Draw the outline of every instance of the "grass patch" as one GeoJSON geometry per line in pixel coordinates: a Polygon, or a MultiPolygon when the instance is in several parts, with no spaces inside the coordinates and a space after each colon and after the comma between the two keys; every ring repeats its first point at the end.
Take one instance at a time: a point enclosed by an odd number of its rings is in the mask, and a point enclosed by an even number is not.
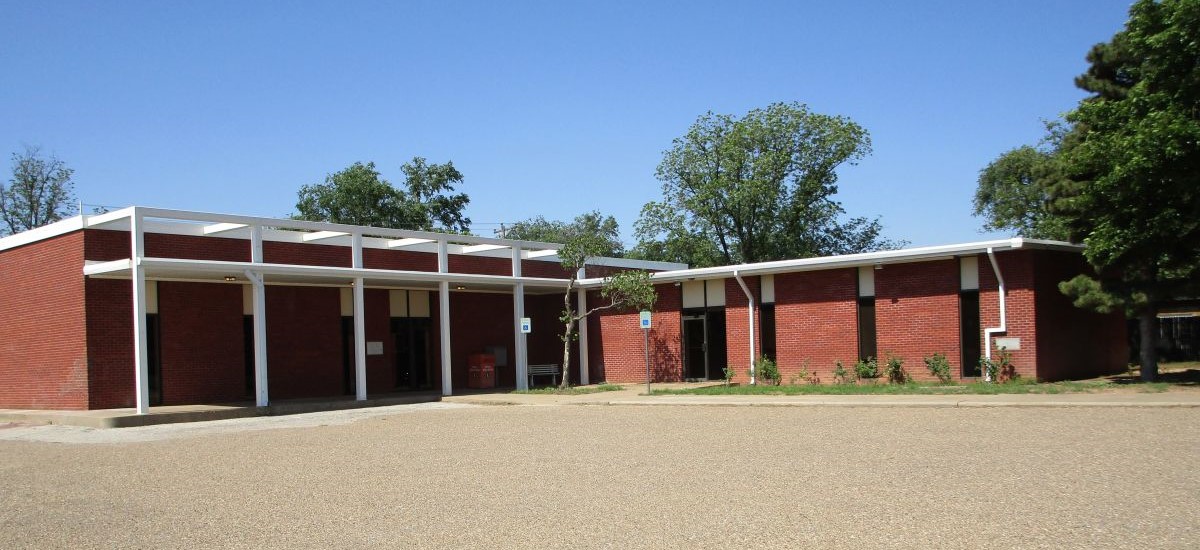
{"type": "Polygon", "coordinates": [[[580,395],[621,390],[624,388],[619,385],[603,383],[605,384],[582,386],[571,386],[565,389],[561,389],[556,386],[552,386],[523,390],[515,390],[510,393],[517,394],[552,395],[580,395]]]}
{"type": "MultiPolygon", "coordinates": [[[[999,384],[985,383],[948,384],[913,383],[897,384],[835,384],[831,385],[813,384],[773,386],[761,385],[719,385],[682,389],[662,389],[652,391],[656,395],[947,395],[1042,394],[1085,393],[1115,388],[1120,385],[1107,381],[1080,381],[1045,383],[1037,383],[1030,381],[1020,381],[1012,383],[999,384]]],[[[1168,384],[1145,384],[1144,391],[1158,392],[1167,390],[1168,384]]]]}

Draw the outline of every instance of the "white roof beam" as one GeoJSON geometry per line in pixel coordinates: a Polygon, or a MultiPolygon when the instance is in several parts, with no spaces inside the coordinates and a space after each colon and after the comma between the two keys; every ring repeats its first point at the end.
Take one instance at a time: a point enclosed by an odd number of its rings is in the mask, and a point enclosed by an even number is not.
{"type": "Polygon", "coordinates": [[[248,224],[232,223],[215,223],[217,224],[206,225],[203,229],[203,234],[208,235],[230,231],[248,227],[248,224]]]}
{"type": "Polygon", "coordinates": [[[524,256],[526,258],[537,258],[541,257],[554,256],[558,254],[560,250],[554,250],[532,250],[527,252],[524,256]]]}
{"type": "Polygon", "coordinates": [[[350,235],[349,233],[336,231],[317,231],[305,234],[301,237],[304,242],[309,242],[313,241],[346,236],[350,235]]]}
{"type": "Polygon", "coordinates": [[[469,254],[487,251],[509,248],[511,247],[507,245],[487,244],[478,244],[480,245],[463,246],[461,250],[461,254],[469,254]]]}
{"type": "Polygon", "coordinates": [[[435,239],[421,238],[400,238],[402,239],[389,240],[386,245],[390,248],[398,248],[422,244],[435,242],[435,239]]]}

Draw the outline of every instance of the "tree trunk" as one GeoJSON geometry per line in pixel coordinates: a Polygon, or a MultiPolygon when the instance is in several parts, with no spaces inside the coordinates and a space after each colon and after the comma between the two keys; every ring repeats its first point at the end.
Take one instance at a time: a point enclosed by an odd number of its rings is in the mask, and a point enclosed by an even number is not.
{"type": "Polygon", "coordinates": [[[574,330],[574,322],[573,318],[565,324],[564,336],[563,340],[564,344],[562,368],[562,376],[559,389],[567,389],[569,386],[569,378],[570,348],[572,337],[574,330]]]}
{"type": "Polygon", "coordinates": [[[1150,307],[1139,314],[1140,349],[1140,363],[1141,381],[1146,382],[1153,382],[1157,380],[1158,376],[1157,348],[1158,334],[1158,323],[1156,307],[1150,307]]]}

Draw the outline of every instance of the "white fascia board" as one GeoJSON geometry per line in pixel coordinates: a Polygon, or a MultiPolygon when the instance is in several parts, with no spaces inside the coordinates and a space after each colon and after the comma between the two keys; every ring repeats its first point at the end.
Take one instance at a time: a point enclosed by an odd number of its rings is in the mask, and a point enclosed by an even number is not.
{"type": "MultiPolygon", "coordinates": [[[[659,272],[651,274],[651,281],[656,284],[690,280],[712,279],[732,277],[734,270],[744,276],[833,269],[851,267],[919,262],[987,252],[989,249],[996,251],[1030,248],[1059,250],[1079,252],[1083,246],[1057,241],[1037,241],[1019,238],[1008,239],[855,254],[757,263],[659,272]]],[[[580,286],[593,289],[603,284],[602,277],[580,280],[580,286]]]]}
{"type": "Polygon", "coordinates": [[[83,221],[79,215],[43,226],[5,237],[0,238],[0,250],[6,250],[83,229],[83,221]]]}
{"type": "Polygon", "coordinates": [[[688,269],[688,265],[684,263],[659,261],[631,259],[627,258],[592,257],[587,259],[586,264],[589,266],[599,266],[638,269],[658,271],[671,271],[688,269]]]}

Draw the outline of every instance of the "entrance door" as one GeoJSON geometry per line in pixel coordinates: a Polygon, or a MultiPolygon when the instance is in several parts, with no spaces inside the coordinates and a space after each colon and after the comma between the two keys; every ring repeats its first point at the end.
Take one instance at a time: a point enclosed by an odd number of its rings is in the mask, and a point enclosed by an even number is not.
{"type": "Polygon", "coordinates": [[[705,349],[707,357],[707,380],[724,380],[724,369],[727,365],[726,344],[726,327],[724,309],[709,310],[706,315],[706,344],[705,349]]]}
{"type": "Polygon", "coordinates": [[[684,378],[689,379],[705,379],[707,368],[705,328],[705,315],[686,316],[682,317],[684,378]]]}
{"type": "Polygon", "coordinates": [[[392,335],[395,347],[396,373],[396,389],[420,390],[432,388],[431,365],[429,349],[431,322],[429,318],[393,318],[391,321],[392,335]]]}

